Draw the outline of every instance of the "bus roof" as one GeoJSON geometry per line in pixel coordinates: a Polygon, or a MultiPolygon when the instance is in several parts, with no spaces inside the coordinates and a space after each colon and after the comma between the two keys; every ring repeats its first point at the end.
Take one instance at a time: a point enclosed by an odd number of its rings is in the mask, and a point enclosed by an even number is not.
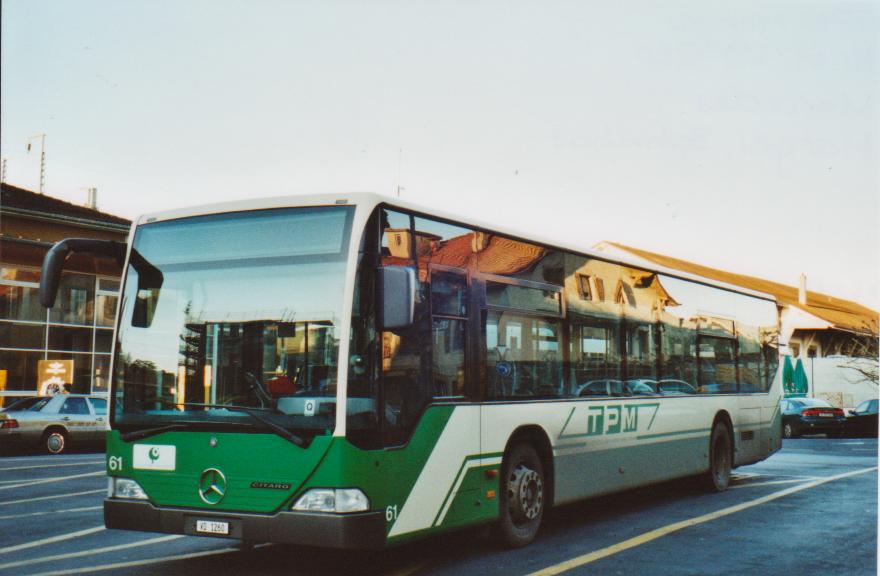
{"type": "Polygon", "coordinates": [[[609,254],[590,248],[585,248],[488,223],[409,202],[401,199],[368,192],[309,194],[258,198],[207,204],[142,215],[135,221],[137,225],[189,217],[230,212],[309,206],[364,205],[371,207],[381,204],[385,204],[425,215],[493,233],[502,234],[521,240],[571,252],[599,260],[691,281],[725,290],[776,302],[776,298],[771,294],[757,291],[656,264],[648,265],[636,258],[609,254]]]}

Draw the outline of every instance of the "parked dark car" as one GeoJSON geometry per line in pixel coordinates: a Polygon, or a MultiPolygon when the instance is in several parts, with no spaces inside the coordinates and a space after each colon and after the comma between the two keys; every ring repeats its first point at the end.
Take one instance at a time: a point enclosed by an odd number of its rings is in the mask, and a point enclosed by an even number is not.
{"type": "Polygon", "coordinates": [[[843,433],[846,417],[843,410],[832,406],[824,400],[812,398],[789,398],[779,401],[782,414],[783,438],[795,438],[804,434],[816,434],[823,433],[828,437],[838,437],[843,433]]]}
{"type": "Polygon", "coordinates": [[[852,437],[878,437],[878,399],[873,399],[862,402],[854,409],[850,411],[845,423],[845,435],[852,437]]]}

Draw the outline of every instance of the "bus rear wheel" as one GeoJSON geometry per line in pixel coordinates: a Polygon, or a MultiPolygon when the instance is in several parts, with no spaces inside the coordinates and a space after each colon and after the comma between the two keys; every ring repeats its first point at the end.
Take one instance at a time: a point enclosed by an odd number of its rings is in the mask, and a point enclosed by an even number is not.
{"type": "Polygon", "coordinates": [[[529,444],[516,444],[502,462],[501,486],[499,486],[500,498],[499,520],[496,527],[496,540],[505,547],[515,548],[524,546],[533,541],[537,534],[544,516],[546,487],[543,465],[535,449],[529,444]]]}
{"type": "Polygon", "coordinates": [[[714,425],[710,439],[709,468],[706,478],[708,486],[713,490],[719,492],[726,490],[729,486],[732,468],[733,454],[732,438],[729,427],[722,421],[718,421],[714,425]]]}

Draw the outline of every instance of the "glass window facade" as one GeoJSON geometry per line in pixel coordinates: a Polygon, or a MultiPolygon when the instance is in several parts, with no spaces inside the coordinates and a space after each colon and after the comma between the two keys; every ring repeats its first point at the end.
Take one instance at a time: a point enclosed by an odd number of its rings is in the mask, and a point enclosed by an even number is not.
{"type": "Polygon", "coordinates": [[[101,393],[107,390],[113,327],[118,301],[119,280],[87,274],[68,272],[63,274],[55,306],[48,310],[41,306],[39,300],[40,270],[36,268],[3,264],[0,268],[0,392],[37,393],[40,388],[40,367],[53,360],[73,361],[72,372],[66,379],[65,389],[73,393],[101,393]]]}

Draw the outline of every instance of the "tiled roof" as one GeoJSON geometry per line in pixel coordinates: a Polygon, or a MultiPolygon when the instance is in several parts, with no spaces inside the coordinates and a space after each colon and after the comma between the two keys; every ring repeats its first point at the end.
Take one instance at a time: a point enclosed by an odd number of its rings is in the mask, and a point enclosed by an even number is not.
{"type": "Polygon", "coordinates": [[[799,303],[799,288],[782,284],[763,279],[716,269],[683,260],[612,242],[606,242],[607,244],[664,267],[700,276],[717,281],[765,293],[774,296],[780,304],[799,308],[841,329],[877,335],[880,330],[878,326],[878,312],[854,302],[807,290],[806,306],[799,303]]]}
{"type": "Polygon", "coordinates": [[[0,186],[0,209],[16,209],[45,214],[49,216],[63,216],[92,221],[96,223],[129,226],[132,222],[124,218],[86,207],[67,202],[44,194],[40,194],[5,183],[0,186]]]}
{"type": "MultiPolygon", "coordinates": [[[[540,247],[494,235],[480,238],[479,233],[467,233],[447,240],[428,244],[424,253],[420,253],[420,266],[424,267],[430,263],[465,269],[470,268],[477,269],[484,273],[504,275],[516,274],[528,269],[544,256],[545,250],[540,247]]],[[[388,263],[388,258],[384,259],[388,263]]]]}

